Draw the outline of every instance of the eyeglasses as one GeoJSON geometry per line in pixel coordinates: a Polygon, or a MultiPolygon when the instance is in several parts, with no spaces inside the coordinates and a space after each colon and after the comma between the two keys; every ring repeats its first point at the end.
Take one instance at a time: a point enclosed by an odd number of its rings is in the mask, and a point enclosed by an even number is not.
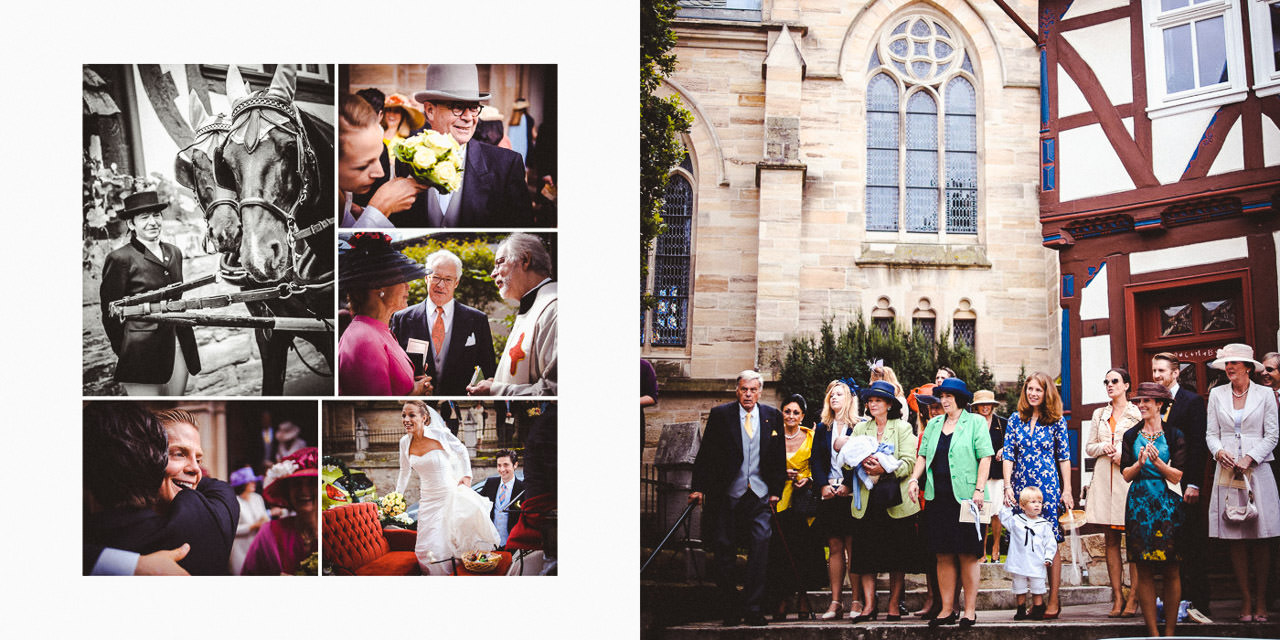
{"type": "Polygon", "coordinates": [[[1117,385],[1123,382],[1118,378],[1114,379],[1104,379],[1104,384],[1109,385],[1117,385]]]}
{"type": "Polygon", "coordinates": [[[429,276],[432,282],[437,283],[441,283],[450,286],[458,282],[458,279],[450,277],[441,277],[433,274],[429,276]]]}
{"type": "Polygon", "coordinates": [[[483,107],[477,103],[451,102],[449,103],[435,103],[449,109],[453,115],[459,117],[466,113],[476,117],[483,107]]]}

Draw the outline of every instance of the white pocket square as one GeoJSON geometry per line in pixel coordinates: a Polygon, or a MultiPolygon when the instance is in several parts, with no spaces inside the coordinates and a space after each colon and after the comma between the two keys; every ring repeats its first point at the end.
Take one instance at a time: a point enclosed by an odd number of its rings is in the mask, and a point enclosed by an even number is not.
{"type": "Polygon", "coordinates": [[[474,346],[476,343],[476,339],[474,333],[470,334],[464,346],[465,347],[474,346]]]}

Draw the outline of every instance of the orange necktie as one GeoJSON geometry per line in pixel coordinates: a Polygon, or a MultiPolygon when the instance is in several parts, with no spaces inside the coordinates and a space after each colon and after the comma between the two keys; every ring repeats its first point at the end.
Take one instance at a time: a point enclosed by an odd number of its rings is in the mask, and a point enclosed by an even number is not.
{"type": "Polygon", "coordinates": [[[445,330],[443,316],[443,307],[437,307],[437,311],[436,318],[434,322],[431,335],[433,344],[435,351],[435,355],[438,357],[442,349],[445,336],[445,330]]]}

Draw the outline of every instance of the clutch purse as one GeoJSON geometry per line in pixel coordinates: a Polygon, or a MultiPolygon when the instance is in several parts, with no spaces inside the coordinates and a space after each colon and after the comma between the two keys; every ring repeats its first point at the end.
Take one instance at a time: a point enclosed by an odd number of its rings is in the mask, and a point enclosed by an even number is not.
{"type": "MultiPolygon", "coordinates": [[[[1224,497],[1225,505],[1221,516],[1229,522],[1244,523],[1256,519],[1258,514],[1250,481],[1247,475],[1242,475],[1244,482],[1244,490],[1229,490],[1224,497]],[[1233,493],[1239,496],[1244,495],[1243,504],[1238,503],[1233,505],[1231,497],[1233,493]]],[[[1237,496],[1237,501],[1241,500],[1237,496]]]]}

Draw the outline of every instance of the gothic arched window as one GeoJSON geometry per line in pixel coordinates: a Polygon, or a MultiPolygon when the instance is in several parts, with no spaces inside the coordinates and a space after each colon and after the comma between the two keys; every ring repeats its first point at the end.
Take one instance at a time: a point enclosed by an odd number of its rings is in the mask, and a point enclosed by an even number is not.
{"type": "Polygon", "coordinates": [[[655,238],[651,264],[652,282],[651,290],[657,305],[650,310],[647,331],[642,331],[642,338],[646,338],[649,345],[656,347],[681,347],[686,345],[690,299],[692,240],[692,220],[694,205],[694,190],[691,178],[692,164],[687,157],[680,167],[669,175],[664,197],[662,215],[665,231],[655,238]]]}
{"type": "Polygon", "coordinates": [[[962,40],[937,18],[927,15],[910,15],[881,37],[871,57],[867,87],[867,163],[866,230],[925,234],[978,234],[977,92],[973,66],[962,40]]]}

